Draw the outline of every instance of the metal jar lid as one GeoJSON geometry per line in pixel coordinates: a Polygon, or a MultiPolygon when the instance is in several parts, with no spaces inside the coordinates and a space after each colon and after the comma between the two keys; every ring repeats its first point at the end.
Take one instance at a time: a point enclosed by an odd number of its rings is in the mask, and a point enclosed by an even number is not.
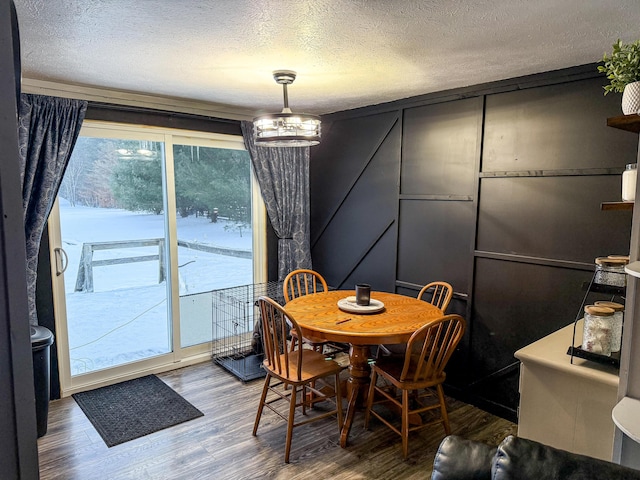
{"type": "Polygon", "coordinates": [[[584,307],[585,314],[586,313],[593,316],[611,316],[615,314],[615,309],[607,307],[604,306],[588,305],[584,307]]]}
{"type": "Polygon", "coordinates": [[[594,302],[595,307],[596,306],[607,307],[612,309],[616,312],[619,312],[624,311],[624,305],[616,302],[608,301],[598,301],[594,302]]]}

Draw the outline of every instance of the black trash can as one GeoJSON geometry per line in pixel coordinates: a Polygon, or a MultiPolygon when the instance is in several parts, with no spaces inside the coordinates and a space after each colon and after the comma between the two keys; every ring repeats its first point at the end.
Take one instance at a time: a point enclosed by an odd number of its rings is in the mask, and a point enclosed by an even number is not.
{"type": "Polygon", "coordinates": [[[31,340],[33,360],[34,383],[36,406],[37,434],[38,438],[46,434],[47,429],[48,409],[50,393],[50,347],[54,340],[53,333],[47,328],[40,326],[31,326],[31,340]]]}

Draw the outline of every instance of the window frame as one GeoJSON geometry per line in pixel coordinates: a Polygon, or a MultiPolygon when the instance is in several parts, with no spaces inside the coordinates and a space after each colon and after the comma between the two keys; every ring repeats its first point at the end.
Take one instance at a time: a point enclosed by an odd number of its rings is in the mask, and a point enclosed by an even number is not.
{"type": "MultiPolygon", "coordinates": [[[[172,352],[137,362],[72,377],[70,371],[64,285],[62,279],[55,272],[56,264],[55,249],[60,247],[61,237],[58,204],[57,199],[49,221],[49,243],[51,259],[53,291],[61,393],[62,397],[85,390],[152,373],[158,373],[210,360],[211,354],[211,341],[183,348],[180,344],[180,301],[178,275],[177,234],[177,215],[175,199],[175,180],[173,150],[174,144],[240,150],[246,150],[242,137],[238,135],[204,132],[165,127],[148,126],[124,123],[85,119],[79,136],[90,137],[159,141],[164,144],[165,158],[163,169],[163,181],[166,185],[167,201],[165,219],[165,226],[169,249],[167,272],[171,287],[167,300],[172,330],[172,352]]],[[[253,283],[267,282],[268,270],[267,247],[267,215],[257,179],[251,166],[252,243],[253,261],[253,283]]]]}

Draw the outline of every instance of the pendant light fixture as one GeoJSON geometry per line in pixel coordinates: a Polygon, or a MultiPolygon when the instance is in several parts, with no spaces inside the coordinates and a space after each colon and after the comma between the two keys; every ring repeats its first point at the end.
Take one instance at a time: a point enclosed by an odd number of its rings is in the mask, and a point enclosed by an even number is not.
{"type": "Polygon", "coordinates": [[[321,122],[319,117],[314,115],[292,113],[288,105],[288,96],[287,87],[296,79],[296,72],[285,70],[273,72],[274,80],[283,86],[284,106],[281,113],[268,114],[254,118],[254,133],[256,145],[260,146],[281,147],[305,147],[319,144],[320,138],[321,122]]]}

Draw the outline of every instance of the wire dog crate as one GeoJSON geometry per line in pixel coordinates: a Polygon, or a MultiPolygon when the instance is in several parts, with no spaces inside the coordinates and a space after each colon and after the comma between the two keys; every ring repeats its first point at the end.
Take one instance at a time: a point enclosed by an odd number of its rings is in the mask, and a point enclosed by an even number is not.
{"type": "Polygon", "coordinates": [[[262,345],[258,325],[260,317],[257,301],[260,296],[267,296],[280,304],[284,304],[282,282],[267,282],[269,283],[253,284],[216,290],[212,291],[212,331],[213,335],[212,346],[212,360],[229,371],[244,382],[263,377],[265,373],[261,366],[263,358],[262,345]]]}

